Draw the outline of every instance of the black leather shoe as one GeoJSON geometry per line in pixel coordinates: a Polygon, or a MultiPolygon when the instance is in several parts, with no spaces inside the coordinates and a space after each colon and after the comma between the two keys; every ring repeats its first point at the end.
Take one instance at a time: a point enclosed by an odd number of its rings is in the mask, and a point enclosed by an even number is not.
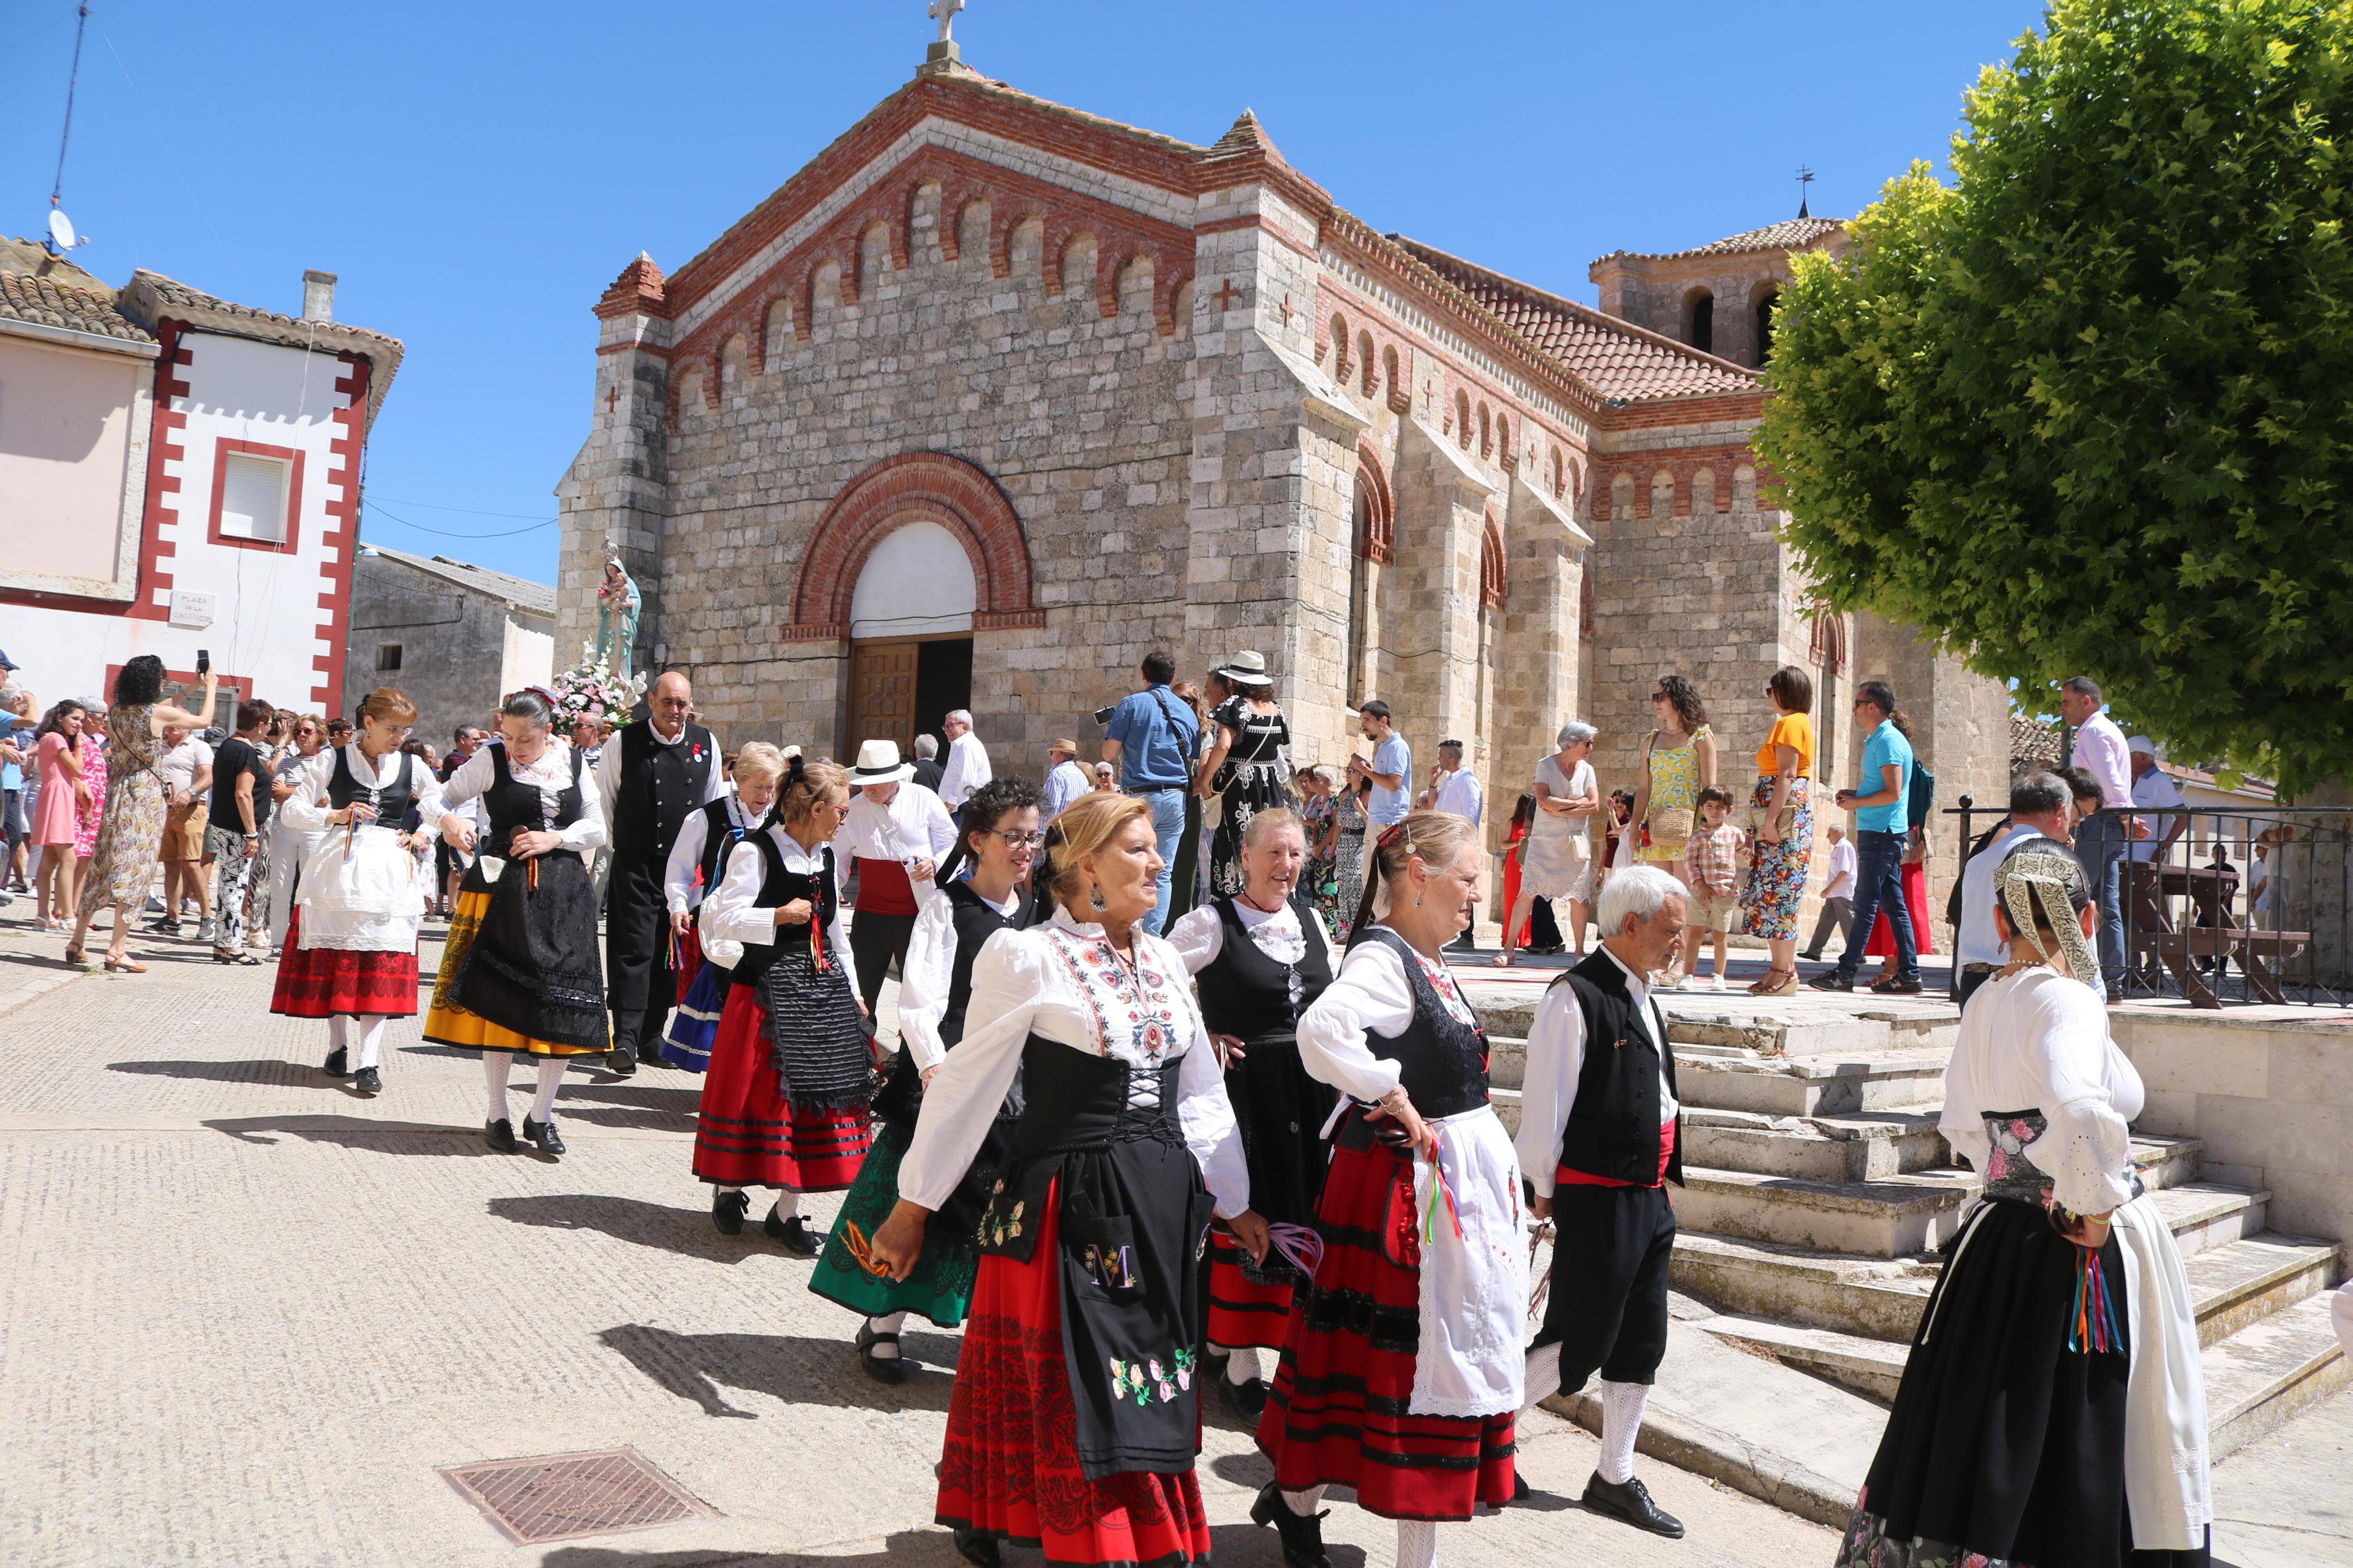
{"type": "Polygon", "coordinates": [[[1219,1402],[1228,1414],[1254,1429],[1265,1407],[1268,1391],[1265,1383],[1255,1377],[1239,1385],[1221,1374],[1217,1379],[1219,1402]]]}
{"type": "Polygon", "coordinates": [[[764,1220],[764,1231],[771,1237],[778,1241],[788,1254],[804,1258],[815,1258],[821,1251],[821,1242],[810,1233],[803,1217],[797,1215],[787,1219],[780,1218],[776,1207],[772,1206],[770,1213],[764,1220]]]}
{"type": "Polygon", "coordinates": [[[904,1362],[901,1357],[882,1358],[872,1353],[875,1346],[887,1342],[896,1350],[901,1342],[898,1333],[880,1333],[872,1329],[871,1323],[861,1323],[856,1341],[861,1366],[866,1375],[880,1384],[897,1384],[903,1381],[905,1371],[904,1362]]]}
{"type": "Polygon", "coordinates": [[[1525,1501],[1532,1497],[1532,1489],[1525,1475],[1515,1470],[1513,1501],[1517,1502],[1525,1501]]]}
{"type": "Polygon", "coordinates": [[[383,1086],[379,1071],[375,1066],[360,1068],[354,1078],[353,1088],[359,1093],[372,1096],[381,1092],[383,1086]]]}
{"type": "Polygon", "coordinates": [[[324,1061],[322,1070],[328,1076],[337,1078],[348,1076],[348,1053],[346,1047],[337,1047],[331,1050],[324,1061]]]}
{"type": "Polygon", "coordinates": [[[617,1076],[626,1077],[633,1076],[637,1069],[637,1060],[634,1053],[629,1047],[615,1047],[607,1054],[607,1066],[608,1070],[617,1076]]]}
{"type": "Polygon", "coordinates": [[[552,1118],[543,1122],[527,1116],[523,1122],[523,1135],[544,1154],[552,1158],[560,1157],[565,1151],[565,1146],[552,1118]]]}
{"type": "Polygon", "coordinates": [[[1840,975],[1835,970],[1814,977],[1806,983],[1811,988],[1827,992],[1842,993],[1852,993],[1856,986],[1852,978],[1840,975]]]}
{"type": "Polygon", "coordinates": [[[1621,1486],[1607,1482],[1596,1472],[1589,1479],[1580,1500],[1587,1509],[1614,1516],[1638,1528],[1669,1539],[1681,1539],[1685,1533],[1682,1522],[1656,1507],[1640,1479],[1631,1479],[1621,1486]]]}
{"type": "Polygon", "coordinates": [[[1329,1510],[1303,1516],[1293,1512],[1273,1481],[1261,1488],[1249,1513],[1253,1523],[1274,1528],[1280,1536],[1284,1562],[1292,1568],[1329,1568],[1330,1561],[1322,1542],[1320,1522],[1329,1510]]]}
{"type": "Polygon", "coordinates": [[[957,1527],[953,1532],[955,1547],[960,1556],[978,1568],[1000,1568],[1001,1559],[997,1539],[976,1530],[957,1527]]]}
{"type": "Polygon", "coordinates": [[[734,1236],[741,1234],[748,1209],[749,1200],[747,1193],[739,1190],[720,1190],[714,1196],[712,1216],[715,1226],[723,1235],[734,1236]]]}
{"type": "Polygon", "coordinates": [[[638,1059],[642,1065],[663,1068],[669,1065],[660,1054],[660,1042],[658,1040],[649,1044],[641,1043],[638,1050],[638,1059]]]}
{"type": "Polygon", "coordinates": [[[487,1145],[497,1153],[512,1153],[520,1152],[521,1146],[515,1137],[511,1120],[501,1118],[486,1122],[485,1130],[487,1145]]]}

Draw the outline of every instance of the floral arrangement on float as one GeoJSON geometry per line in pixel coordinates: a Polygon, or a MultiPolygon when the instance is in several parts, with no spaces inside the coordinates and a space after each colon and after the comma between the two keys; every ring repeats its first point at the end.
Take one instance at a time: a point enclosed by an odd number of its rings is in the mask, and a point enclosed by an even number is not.
{"type": "Polygon", "coordinates": [[[644,677],[624,678],[596,659],[593,647],[585,647],[579,665],[557,674],[551,684],[557,710],[552,726],[558,733],[570,737],[580,721],[587,719],[607,727],[625,722],[642,695],[646,683],[644,677]]]}

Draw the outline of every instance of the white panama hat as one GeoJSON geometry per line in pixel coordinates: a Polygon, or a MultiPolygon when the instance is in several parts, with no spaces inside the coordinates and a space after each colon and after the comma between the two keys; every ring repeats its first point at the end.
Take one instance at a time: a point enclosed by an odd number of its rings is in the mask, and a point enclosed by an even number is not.
{"type": "Polygon", "coordinates": [[[851,783],[860,786],[902,784],[913,778],[915,770],[912,764],[902,764],[896,742],[885,739],[866,741],[861,743],[856,764],[851,771],[851,783]]]}

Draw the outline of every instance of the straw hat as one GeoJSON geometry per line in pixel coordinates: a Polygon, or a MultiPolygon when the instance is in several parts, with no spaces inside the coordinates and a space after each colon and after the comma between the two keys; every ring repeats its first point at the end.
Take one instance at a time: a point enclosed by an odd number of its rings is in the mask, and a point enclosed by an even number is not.
{"type": "Polygon", "coordinates": [[[1270,681],[1263,656],[1255,650],[1243,650],[1233,657],[1229,662],[1212,672],[1230,682],[1248,685],[1264,684],[1270,681]]]}
{"type": "Polygon", "coordinates": [[[851,770],[852,783],[859,786],[902,784],[914,778],[914,769],[912,764],[902,764],[899,750],[894,741],[881,739],[864,741],[860,746],[856,765],[851,770]]]}

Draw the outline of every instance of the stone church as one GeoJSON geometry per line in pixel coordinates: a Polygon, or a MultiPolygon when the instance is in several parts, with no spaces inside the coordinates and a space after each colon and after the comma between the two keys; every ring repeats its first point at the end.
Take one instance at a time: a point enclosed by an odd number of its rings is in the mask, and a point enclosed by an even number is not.
{"type": "Polygon", "coordinates": [[[1099,736],[1090,714],[1132,689],[1141,656],[1166,645],[1191,678],[1243,647],[1267,656],[1303,762],[1338,762],[1355,740],[1356,703],[1384,697],[1424,767],[1442,737],[1471,740],[1495,833],[1566,718],[1596,722],[1604,789],[1632,783],[1657,675],[1682,670],[1710,700],[1728,785],[1744,792],[1770,716],[1764,679],[1785,662],[1816,672],[1824,778],[1852,779],[1849,702],[1855,678],[1890,675],[1944,794],[2000,794],[2008,742],[2006,696],[1893,628],[1820,613],[1760,500],[1754,454],[1773,302],[1795,251],[1845,245],[1839,222],[1805,216],[1672,255],[1612,254],[1592,264],[1602,309],[1569,301],[1418,240],[1375,231],[1287,160],[1249,111],[1207,148],[1048,102],[980,75],[941,43],[919,72],[707,247],[668,276],[641,254],[594,306],[600,323],[591,433],[564,480],[559,649],[588,637],[599,560],[617,550],[645,591],[639,665],[687,670],[708,721],[729,741],[780,738],[841,757],[872,735],[909,742],[951,707],[969,707],[999,770],[1042,773],[1050,738],[1099,736]]]}

